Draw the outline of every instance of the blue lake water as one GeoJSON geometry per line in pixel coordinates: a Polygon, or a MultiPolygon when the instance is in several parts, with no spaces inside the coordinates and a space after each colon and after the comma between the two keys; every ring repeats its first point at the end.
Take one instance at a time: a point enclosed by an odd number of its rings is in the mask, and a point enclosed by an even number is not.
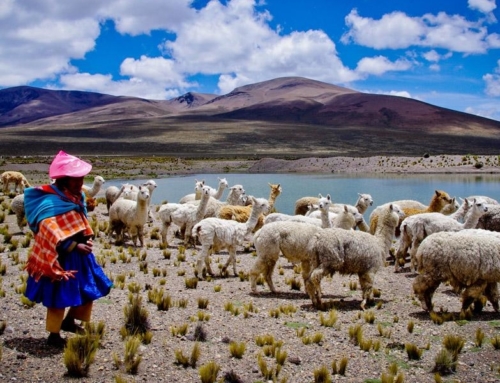
{"type": "MultiPolygon", "coordinates": [[[[330,194],[334,202],[355,204],[358,193],[366,193],[371,194],[374,200],[373,206],[364,216],[368,216],[374,207],[390,201],[404,199],[412,199],[428,204],[435,190],[444,190],[452,196],[464,198],[473,195],[485,195],[500,201],[500,175],[444,174],[406,175],[386,174],[380,175],[374,174],[366,175],[312,174],[241,174],[229,173],[220,175],[214,174],[201,174],[155,179],[158,186],[153,195],[152,204],[159,204],[165,201],[172,202],[178,202],[181,197],[194,191],[195,180],[205,180],[205,183],[215,188],[218,186],[218,177],[225,177],[230,185],[241,184],[248,195],[268,198],[270,190],[268,183],[280,183],[283,189],[282,193],[278,198],[275,206],[277,211],[293,215],[295,201],[304,196],[316,196],[320,193],[324,195],[330,194]]],[[[139,180],[114,180],[106,182],[105,187],[112,185],[120,186],[124,182],[139,184],[139,180]]],[[[228,191],[224,191],[222,201],[226,199],[228,191]]]]}

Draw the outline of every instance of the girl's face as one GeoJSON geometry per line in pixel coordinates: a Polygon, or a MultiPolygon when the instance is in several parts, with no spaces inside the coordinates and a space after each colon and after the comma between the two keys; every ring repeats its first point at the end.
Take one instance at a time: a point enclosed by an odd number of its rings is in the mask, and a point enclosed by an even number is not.
{"type": "Polygon", "coordinates": [[[70,177],[68,178],[67,187],[68,191],[73,194],[78,194],[81,192],[84,181],[84,177],[70,177]]]}

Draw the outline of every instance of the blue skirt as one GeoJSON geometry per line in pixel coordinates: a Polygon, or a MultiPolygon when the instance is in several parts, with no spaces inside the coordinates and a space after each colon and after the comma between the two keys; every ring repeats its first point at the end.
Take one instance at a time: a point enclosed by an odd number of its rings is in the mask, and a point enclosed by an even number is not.
{"type": "Polygon", "coordinates": [[[25,293],[25,296],[33,302],[42,303],[44,307],[57,308],[63,308],[82,305],[107,295],[110,291],[113,284],[111,280],[106,276],[100,265],[96,262],[94,254],[82,255],[75,251],[70,252],[72,253],[61,255],[57,258],[63,270],[77,270],[75,277],[68,280],[56,281],[52,282],[50,278],[42,276],[37,283],[34,278],[29,276],[25,293]]]}

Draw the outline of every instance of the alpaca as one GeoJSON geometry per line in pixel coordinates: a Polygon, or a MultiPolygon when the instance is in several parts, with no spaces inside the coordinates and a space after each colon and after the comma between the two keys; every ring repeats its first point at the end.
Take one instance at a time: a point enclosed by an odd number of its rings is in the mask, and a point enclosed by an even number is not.
{"type": "Polygon", "coordinates": [[[336,272],[343,274],[358,274],[362,292],[361,308],[364,310],[368,301],[372,299],[372,292],[373,278],[378,269],[384,265],[385,254],[387,254],[391,245],[395,229],[402,214],[401,208],[394,204],[390,204],[381,210],[375,235],[359,231],[348,231],[334,228],[321,230],[313,236],[308,245],[307,252],[311,260],[311,272],[305,283],[306,290],[310,297],[314,306],[321,307],[321,281],[324,276],[332,275],[336,272]]]}
{"type": "Polygon", "coordinates": [[[194,200],[199,200],[201,199],[202,189],[205,185],[205,180],[203,180],[199,181],[195,179],[195,193],[191,193],[186,195],[179,200],[179,203],[182,204],[189,202],[191,202],[194,200]]]}
{"type": "Polygon", "coordinates": [[[91,187],[89,187],[85,185],[82,186],[82,191],[85,193],[86,197],[94,198],[100,190],[102,186],[105,182],[104,178],[101,176],[96,176],[91,187]]]}
{"type": "Polygon", "coordinates": [[[227,248],[229,255],[228,259],[221,272],[225,274],[229,265],[232,264],[234,275],[236,275],[236,250],[237,246],[242,244],[245,239],[254,229],[260,215],[268,213],[269,207],[269,203],[267,199],[251,197],[252,203],[252,211],[246,223],[212,217],[203,219],[194,226],[192,230],[192,236],[197,237],[202,247],[196,265],[195,275],[199,278],[204,278],[206,272],[213,276],[214,274],[210,266],[210,255],[216,253],[225,248],[227,248]]]}
{"type": "Polygon", "coordinates": [[[3,193],[6,194],[10,191],[10,183],[14,183],[14,191],[18,190],[21,195],[24,191],[24,188],[31,186],[25,177],[21,172],[13,171],[6,171],[1,174],[0,178],[3,184],[3,193]]]}
{"type": "Polygon", "coordinates": [[[476,201],[475,199],[470,202],[466,199],[463,204],[469,206],[467,208],[468,212],[464,223],[459,222],[457,219],[461,214],[454,214],[447,216],[440,213],[424,213],[411,216],[404,219],[401,225],[401,234],[398,245],[396,254],[395,271],[399,271],[404,264],[406,255],[410,247],[410,266],[413,271],[416,265],[415,259],[415,255],[422,240],[429,235],[437,232],[446,231],[459,231],[461,230],[475,228],[481,216],[488,212],[488,208],[484,203],[476,201]]]}
{"type": "MultiPolygon", "coordinates": [[[[445,191],[436,190],[435,191],[428,206],[422,205],[419,201],[407,200],[396,201],[379,206],[373,210],[370,216],[370,233],[373,235],[377,226],[378,218],[380,209],[384,208],[390,203],[400,206],[404,214],[402,220],[408,216],[420,213],[435,212],[440,212],[446,204],[451,203],[451,198],[445,191]]],[[[399,231],[397,228],[395,235],[399,237],[399,231]]],[[[400,223],[401,225],[402,219],[400,223]]]]}
{"type": "Polygon", "coordinates": [[[110,239],[114,230],[116,233],[116,243],[123,243],[123,234],[126,229],[129,232],[133,241],[135,247],[138,237],[142,248],[144,245],[143,235],[144,227],[148,218],[148,210],[150,198],[149,190],[145,187],[140,186],[136,200],[119,199],[112,204],[109,211],[109,223],[108,234],[110,239]]]}
{"type": "MultiPolygon", "coordinates": [[[[244,206],[229,205],[221,207],[221,208],[217,216],[218,218],[230,220],[234,220],[238,222],[243,222],[247,221],[250,215],[253,208],[252,206],[244,206]]],[[[269,208],[268,212],[271,212],[273,210],[276,199],[282,192],[282,187],[278,184],[274,184],[268,183],[271,189],[269,199],[268,197],[269,208]]],[[[258,230],[263,226],[264,222],[264,214],[260,216],[254,230],[258,230]]]]}
{"type": "MultiPolygon", "coordinates": [[[[307,207],[311,204],[317,204],[318,200],[318,197],[302,197],[296,201],[294,215],[305,215],[309,208],[307,207]]],[[[373,200],[370,194],[362,194],[358,193],[358,198],[356,202],[355,206],[347,205],[350,209],[352,208],[356,208],[356,210],[362,214],[364,214],[370,205],[371,206],[373,204],[373,200]]],[[[343,209],[343,204],[333,204],[331,208],[333,212],[335,212],[343,209]]]]}
{"type": "Polygon", "coordinates": [[[492,305],[495,311],[499,312],[499,300],[498,283],[500,279],[500,233],[479,229],[466,229],[456,232],[439,232],[430,235],[422,241],[416,255],[419,275],[414,279],[413,288],[416,297],[420,300],[423,310],[428,311],[433,311],[432,297],[441,282],[448,282],[458,291],[462,290],[462,314],[466,311],[472,303],[478,303],[478,307],[474,307],[474,311],[482,310],[481,295],[485,295],[492,305]]]}
{"type": "Polygon", "coordinates": [[[109,186],[105,191],[105,195],[108,214],[111,206],[117,199],[121,197],[127,199],[132,199],[132,191],[137,191],[137,186],[127,183],[122,185],[121,189],[116,186],[109,186]]]}
{"type": "Polygon", "coordinates": [[[13,198],[11,202],[10,208],[12,211],[16,216],[17,224],[22,233],[23,231],[24,226],[25,227],[27,223],[25,218],[24,201],[24,194],[19,194],[13,198]]]}

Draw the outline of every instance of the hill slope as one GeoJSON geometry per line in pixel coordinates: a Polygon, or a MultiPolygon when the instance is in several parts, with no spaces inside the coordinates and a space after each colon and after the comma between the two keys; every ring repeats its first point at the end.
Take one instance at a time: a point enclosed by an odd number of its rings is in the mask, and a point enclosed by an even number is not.
{"type": "Polygon", "coordinates": [[[313,80],[295,77],[284,77],[240,87],[225,95],[219,96],[191,92],[172,100],[158,101],[74,91],[55,91],[26,87],[19,87],[0,90],[0,152],[7,154],[49,154],[61,148],[82,153],[124,154],[141,155],[145,153],[168,156],[257,157],[363,155],[420,155],[427,151],[433,154],[493,154],[500,145],[500,122],[427,104],[413,99],[392,96],[368,94],[313,80]]]}

